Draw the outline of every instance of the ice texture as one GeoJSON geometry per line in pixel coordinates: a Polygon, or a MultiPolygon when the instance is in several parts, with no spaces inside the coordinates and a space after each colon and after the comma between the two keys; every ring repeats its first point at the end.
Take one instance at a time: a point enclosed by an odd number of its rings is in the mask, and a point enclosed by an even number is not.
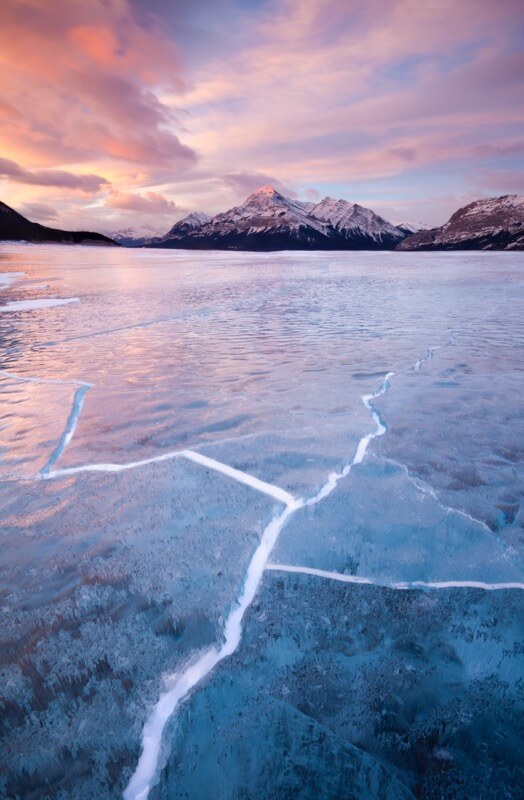
{"type": "Polygon", "coordinates": [[[13,482],[3,486],[2,581],[2,621],[0,649],[3,662],[16,673],[25,688],[19,699],[14,694],[3,714],[5,737],[2,757],[9,770],[6,787],[8,797],[26,796],[30,787],[39,787],[39,796],[117,797],[139,747],[141,728],[149,705],[155,700],[165,673],[177,671],[196,651],[220,639],[221,619],[228,610],[267,519],[272,516],[273,500],[213,472],[207,474],[193,464],[173,461],[115,474],[79,476],[25,485],[23,504],[13,482]]]}
{"type": "Polygon", "coordinates": [[[322,503],[299,510],[283,532],[272,555],[274,563],[297,564],[372,578],[385,584],[392,582],[470,580],[501,582],[522,580],[522,569],[512,550],[496,538],[487,526],[453,509],[444,507],[432,494],[417,487],[400,466],[369,457],[366,462],[354,467],[351,472],[322,503]]]}
{"type": "Polygon", "coordinates": [[[517,253],[200,253],[5,244],[0,252],[0,359],[0,797],[71,800],[81,798],[239,798],[294,797],[460,800],[517,799],[522,777],[519,756],[523,670],[522,351],[522,255],[517,253]],[[78,303],[52,305],[56,298],[80,298],[78,303]]]}
{"type": "Polygon", "coordinates": [[[370,586],[341,585],[309,576],[269,573],[250,611],[242,644],[232,658],[220,666],[211,680],[192,696],[172,725],[172,740],[159,796],[164,800],[213,797],[264,797],[381,798],[423,797],[429,799],[519,798],[522,784],[523,711],[521,598],[519,593],[456,589],[433,592],[416,591],[402,592],[370,586]]]}

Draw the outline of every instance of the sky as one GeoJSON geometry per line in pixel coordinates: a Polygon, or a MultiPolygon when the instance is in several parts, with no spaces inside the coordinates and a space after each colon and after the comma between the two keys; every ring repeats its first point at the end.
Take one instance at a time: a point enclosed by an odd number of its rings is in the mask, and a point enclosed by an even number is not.
{"type": "Polygon", "coordinates": [[[215,214],[242,202],[258,186],[270,183],[286,195],[307,201],[338,196],[368,206],[392,221],[440,225],[460,206],[482,196],[524,192],[524,5],[521,0],[75,0],[0,0],[0,198],[31,219],[52,226],[106,231],[163,232],[193,209],[215,214]]]}

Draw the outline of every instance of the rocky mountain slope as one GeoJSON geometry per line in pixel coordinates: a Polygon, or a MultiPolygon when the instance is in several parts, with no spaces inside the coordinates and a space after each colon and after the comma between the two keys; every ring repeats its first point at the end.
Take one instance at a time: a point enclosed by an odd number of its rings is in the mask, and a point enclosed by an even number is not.
{"type": "Polygon", "coordinates": [[[187,216],[173,225],[173,226],[164,236],[160,238],[161,242],[177,239],[181,239],[197,230],[201,229],[203,226],[211,221],[212,217],[203,212],[192,212],[187,216]]]}
{"type": "Polygon", "coordinates": [[[106,245],[117,245],[110,238],[98,233],[82,231],[65,231],[44,226],[30,221],[4,203],[0,201],[0,240],[39,242],[47,242],[106,245]]]}
{"type": "Polygon", "coordinates": [[[326,196],[322,201],[309,210],[309,215],[328,224],[343,238],[355,242],[360,242],[364,245],[369,244],[383,244],[390,247],[392,243],[400,241],[403,235],[398,228],[385,220],[369,209],[342,199],[336,200],[326,196]]]}
{"type": "Polygon", "coordinates": [[[480,199],[456,211],[443,226],[429,230],[424,230],[406,238],[398,246],[398,250],[455,250],[459,249],[470,250],[486,249],[501,250],[524,249],[524,196],[506,195],[501,197],[480,199]]]}
{"type": "Polygon", "coordinates": [[[202,222],[199,215],[194,214],[178,223],[158,242],[152,242],[150,246],[198,249],[214,249],[265,250],[293,249],[304,250],[391,249],[404,238],[405,234],[370,210],[343,200],[325,198],[319,204],[305,203],[285,197],[270,186],[264,186],[252,193],[243,204],[202,222]]]}

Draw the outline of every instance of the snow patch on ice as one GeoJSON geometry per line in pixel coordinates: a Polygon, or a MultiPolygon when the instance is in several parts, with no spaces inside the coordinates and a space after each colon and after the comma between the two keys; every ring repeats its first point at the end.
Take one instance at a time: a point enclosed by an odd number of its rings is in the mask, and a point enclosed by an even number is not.
{"type": "Polygon", "coordinates": [[[55,307],[72,303],[80,302],[80,298],[76,297],[71,298],[42,298],[31,300],[26,300],[12,301],[6,304],[0,306],[0,312],[24,311],[55,307]]]}
{"type": "Polygon", "coordinates": [[[23,277],[25,273],[21,272],[7,272],[3,273],[0,273],[0,289],[6,288],[10,286],[14,283],[19,280],[23,277]]]}

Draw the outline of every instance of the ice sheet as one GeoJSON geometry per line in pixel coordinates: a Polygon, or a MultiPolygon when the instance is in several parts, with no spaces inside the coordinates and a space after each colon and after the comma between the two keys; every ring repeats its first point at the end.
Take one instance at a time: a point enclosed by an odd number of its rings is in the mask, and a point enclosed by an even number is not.
{"type": "Polygon", "coordinates": [[[39,798],[127,797],[205,797],[211,784],[218,800],[273,795],[339,797],[342,785],[361,798],[460,798],[477,790],[473,753],[482,752],[481,786],[491,774],[496,797],[517,799],[515,704],[522,659],[518,644],[523,601],[522,420],[522,254],[196,253],[2,245],[3,303],[24,303],[26,311],[0,315],[1,496],[0,566],[2,743],[0,797],[35,792],[39,798]],[[55,298],[80,298],[79,303],[44,307],[55,298]]]}

